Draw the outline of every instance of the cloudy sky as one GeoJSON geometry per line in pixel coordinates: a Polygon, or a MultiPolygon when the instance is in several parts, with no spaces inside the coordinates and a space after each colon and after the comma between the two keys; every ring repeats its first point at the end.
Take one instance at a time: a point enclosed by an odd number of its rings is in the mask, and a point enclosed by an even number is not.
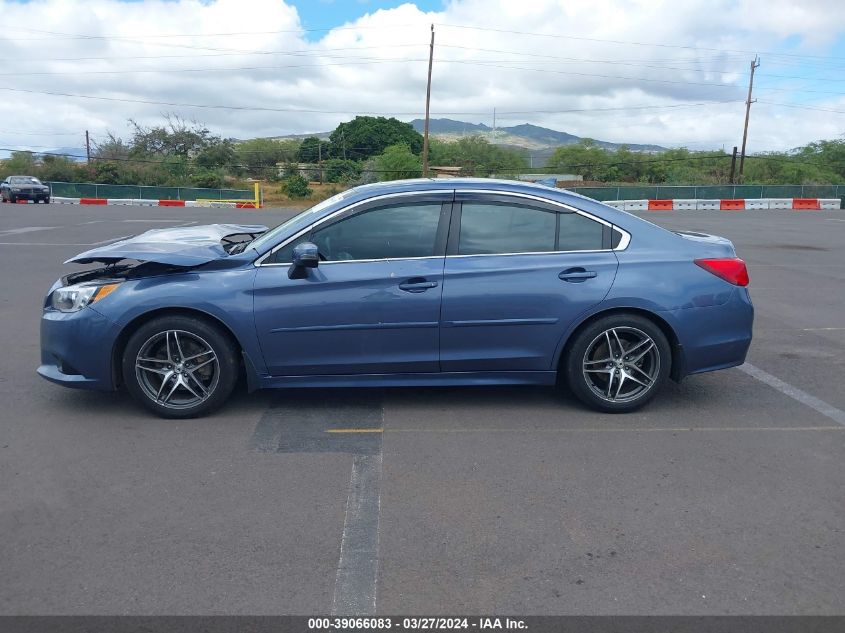
{"type": "Polygon", "coordinates": [[[430,24],[436,31],[431,115],[491,125],[495,107],[499,126],[529,123],[610,141],[727,149],[740,143],[750,61],[760,53],[749,139],[749,152],[791,148],[821,138],[841,138],[845,132],[845,2],[834,0],[424,0],[403,3],[384,0],[35,0],[28,2],[0,1],[3,30],[0,47],[0,149],[82,147],[86,128],[96,140],[109,131],[126,136],[128,118],[150,125],[168,111],[204,123],[223,137],[245,138],[325,131],[357,114],[384,114],[407,120],[423,116],[430,24]]]}

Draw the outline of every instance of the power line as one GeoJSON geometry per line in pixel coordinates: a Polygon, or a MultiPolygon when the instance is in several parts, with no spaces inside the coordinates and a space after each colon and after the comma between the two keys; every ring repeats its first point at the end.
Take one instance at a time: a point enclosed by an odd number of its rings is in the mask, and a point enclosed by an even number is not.
{"type": "Polygon", "coordinates": [[[773,51],[765,51],[741,49],[730,49],[685,45],[666,44],[662,43],[582,37],[563,34],[557,34],[530,32],[474,26],[443,23],[437,23],[437,26],[449,28],[463,29],[549,38],[570,39],[575,40],[628,45],[692,50],[697,51],[702,50],[719,52],[761,54],[794,58],[806,58],[828,60],[845,61],[845,57],[839,57],[815,55],[806,55],[790,53],[781,53],[773,51]]]}
{"type": "MultiPolygon", "coordinates": [[[[288,112],[293,113],[340,114],[391,115],[421,115],[421,112],[395,111],[391,112],[379,111],[364,111],[350,110],[346,111],[290,108],[276,108],[257,106],[244,106],[209,104],[201,104],[147,100],[89,95],[49,91],[42,91],[19,88],[5,87],[0,87],[0,90],[32,94],[100,100],[111,102],[140,103],[154,105],[163,105],[175,107],[193,107],[197,108],[248,111],[288,112]]],[[[732,101],[722,101],[718,102],[705,102],[693,104],[681,104],[646,106],[629,106],[618,108],[591,108],[575,109],[502,112],[506,114],[557,113],[602,111],[655,108],[665,108],[688,107],[707,105],[714,103],[728,103],[732,101]]],[[[488,112],[442,111],[435,112],[440,115],[448,114],[457,115],[484,115],[488,112]]]]}
{"type": "Polygon", "coordinates": [[[333,62],[322,64],[307,64],[264,66],[255,66],[216,68],[211,67],[178,69],[149,69],[76,71],[45,71],[23,72],[0,73],[0,76],[57,76],[80,75],[102,75],[115,74],[119,75],[141,73],[161,73],[165,74],[176,73],[235,72],[261,70],[270,70],[300,68],[318,68],[340,66],[366,65],[386,63],[407,63],[425,61],[424,59],[410,59],[406,58],[392,59],[366,58],[351,58],[370,61],[333,62]]]}
{"type": "Polygon", "coordinates": [[[79,57],[45,58],[0,58],[0,61],[27,62],[68,61],[93,61],[100,60],[104,61],[138,59],[202,58],[211,57],[264,55],[284,55],[308,57],[326,57],[325,53],[347,51],[388,49],[397,48],[423,48],[418,44],[393,44],[387,45],[344,47],[325,49],[321,51],[301,50],[274,50],[268,51],[262,50],[245,52],[239,51],[192,55],[156,55],[134,56],[101,56],[79,57]]]}
{"type": "Polygon", "coordinates": [[[834,113],[845,114],[845,110],[841,110],[796,104],[790,104],[764,100],[758,100],[759,103],[784,107],[810,110],[834,113]]]}
{"type": "MultiPolygon", "coordinates": [[[[142,34],[119,36],[103,36],[83,34],[76,34],[60,33],[67,39],[93,39],[136,38],[200,37],[252,36],[258,35],[315,32],[341,31],[352,30],[378,30],[404,28],[419,28],[420,24],[409,24],[343,27],[307,28],[285,30],[255,31],[213,33],[169,34],[142,34]]],[[[7,41],[31,41],[35,39],[42,39],[46,40],[54,38],[3,38],[7,41]]],[[[21,27],[15,29],[38,33],[56,33],[50,31],[21,27]]]]}

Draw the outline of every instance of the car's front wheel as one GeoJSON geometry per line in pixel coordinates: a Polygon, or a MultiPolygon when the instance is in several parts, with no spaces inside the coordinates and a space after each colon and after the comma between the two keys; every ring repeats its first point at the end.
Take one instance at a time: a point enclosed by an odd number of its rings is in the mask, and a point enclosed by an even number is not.
{"type": "Polygon", "coordinates": [[[648,319],[634,314],[615,314],[597,320],[578,332],[569,349],[565,362],[565,371],[568,384],[573,394],[586,404],[601,411],[619,413],[632,411],[646,404],[657,393],[668,377],[671,369],[671,349],[666,337],[660,328],[648,319]]]}
{"type": "Polygon", "coordinates": [[[156,318],[142,325],[129,338],[122,357],[122,370],[124,382],[132,397],[158,415],[167,418],[187,418],[205,415],[222,405],[231,393],[237,380],[239,366],[236,348],[225,333],[210,322],[189,316],[174,315],[156,318]]]}

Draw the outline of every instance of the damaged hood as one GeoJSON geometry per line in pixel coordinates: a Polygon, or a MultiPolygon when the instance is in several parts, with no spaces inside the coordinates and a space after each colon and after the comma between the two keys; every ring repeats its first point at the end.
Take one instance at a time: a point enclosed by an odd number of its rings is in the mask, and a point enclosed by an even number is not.
{"type": "Polygon", "coordinates": [[[86,264],[95,262],[112,263],[126,259],[180,266],[197,266],[228,255],[224,246],[227,241],[233,243],[241,240],[228,239],[237,236],[250,236],[250,239],[269,230],[263,225],[213,224],[211,225],[156,229],[83,252],[65,262],[86,264]]]}

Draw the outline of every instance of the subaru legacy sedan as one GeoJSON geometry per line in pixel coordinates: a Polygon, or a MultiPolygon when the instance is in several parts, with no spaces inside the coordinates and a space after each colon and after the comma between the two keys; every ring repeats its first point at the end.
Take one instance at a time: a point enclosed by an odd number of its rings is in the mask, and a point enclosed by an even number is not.
{"type": "Polygon", "coordinates": [[[637,217],[567,191],[531,184],[483,179],[423,180],[364,185],[334,196],[276,227],[222,224],[154,230],[81,253],[67,262],[103,265],[67,275],[52,286],[42,307],[40,376],[64,386],[100,390],[123,389],[157,415],[175,419],[206,414],[224,403],[241,377],[250,391],[262,388],[527,384],[564,385],[587,406],[606,412],[629,412],[647,403],[667,380],[743,364],[751,340],[753,315],[746,268],[728,239],[694,232],[668,231],[637,217]]]}

